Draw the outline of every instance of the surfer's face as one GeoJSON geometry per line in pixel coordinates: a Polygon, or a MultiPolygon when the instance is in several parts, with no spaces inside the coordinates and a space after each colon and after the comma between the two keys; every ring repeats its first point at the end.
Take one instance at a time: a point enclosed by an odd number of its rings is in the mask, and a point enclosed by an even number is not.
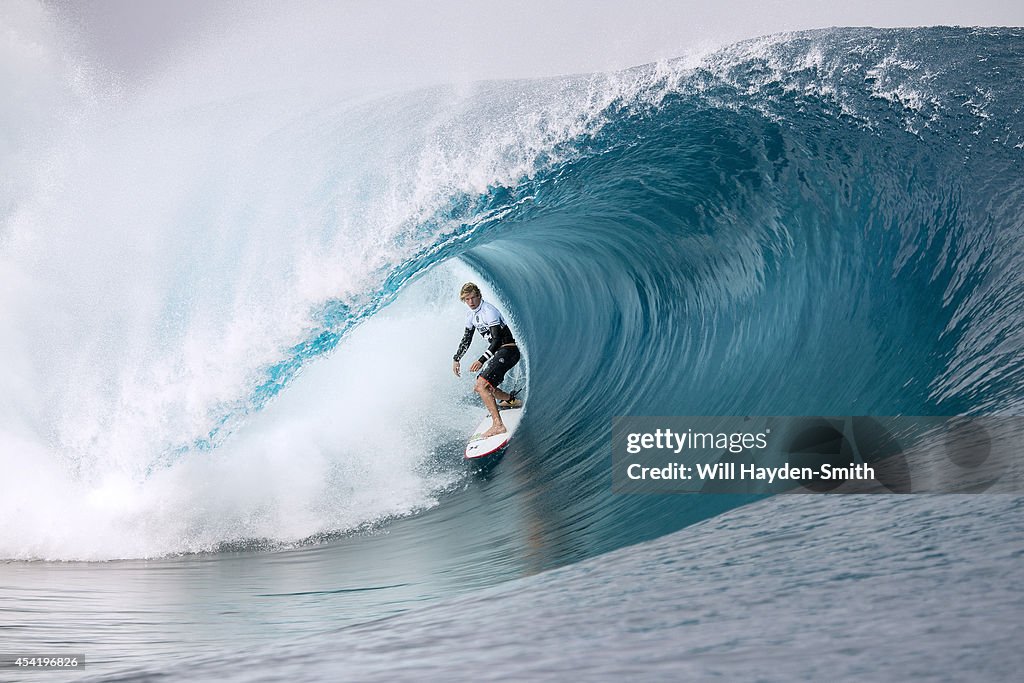
{"type": "Polygon", "coordinates": [[[465,295],[461,299],[466,303],[469,308],[474,309],[479,306],[481,299],[481,293],[473,293],[465,295]]]}

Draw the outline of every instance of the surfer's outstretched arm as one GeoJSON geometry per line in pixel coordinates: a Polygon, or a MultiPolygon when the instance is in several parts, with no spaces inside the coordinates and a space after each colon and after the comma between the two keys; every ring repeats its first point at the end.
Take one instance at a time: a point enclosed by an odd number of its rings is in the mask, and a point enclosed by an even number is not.
{"type": "Polygon", "coordinates": [[[474,329],[472,326],[465,329],[463,337],[457,350],[453,358],[453,371],[456,376],[461,376],[461,374],[459,362],[471,344],[474,329]]]}

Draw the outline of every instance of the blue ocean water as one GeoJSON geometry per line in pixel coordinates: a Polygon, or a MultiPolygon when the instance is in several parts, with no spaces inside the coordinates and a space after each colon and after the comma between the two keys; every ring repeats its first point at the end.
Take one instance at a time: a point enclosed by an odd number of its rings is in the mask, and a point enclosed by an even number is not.
{"type": "MultiPolygon", "coordinates": [[[[105,199],[108,177],[85,183],[98,152],[89,141],[74,148],[61,193],[16,198],[1,246],[25,301],[41,301],[58,289],[59,330],[33,338],[0,337],[33,401],[2,403],[6,471],[19,475],[42,467],[48,486],[5,484],[0,600],[9,647],[86,653],[88,680],[231,679],[558,678],[577,670],[594,677],[896,678],[1003,679],[1020,666],[1022,522],[1019,496],[770,499],[721,495],[625,496],[611,494],[610,418],[620,415],[886,415],[1017,414],[1024,403],[1024,124],[1020,90],[1024,37],[1020,29],[821,30],[743,42],[706,56],[604,74],[425,90],[292,108],[228,101],[164,115],[151,102],[105,134],[115,150],[149,158],[141,138],[176,142],[167,170],[138,168],[144,213],[105,199]],[[523,422],[501,463],[483,475],[466,473],[458,459],[464,433],[480,414],[469,390],[445,374],[462,325],[456,287],[476,278],[512,320],[527,361],[514,379],[528,396],[523,422]],[[106,216],[114,204],[114,220],[79,231],[53,228],[69,215],[106,216]],[[228,157],[210,164],[203,143],[232,129],[228,157]],[[199,168],[190,184],[150,186],[199,168]],[[256,120],[236,130],[242,108],[256,120]]],[[[16,330],[40,328],[38,307],[11,308],[16,330]]]]}

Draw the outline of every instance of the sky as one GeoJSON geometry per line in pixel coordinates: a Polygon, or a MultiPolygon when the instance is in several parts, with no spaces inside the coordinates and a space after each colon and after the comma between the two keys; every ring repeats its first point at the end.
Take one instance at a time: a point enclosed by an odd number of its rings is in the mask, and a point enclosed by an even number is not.
{"type": "Polygon", "coordinates": [[[330,53],[333,61],[353,77],[379,78],[383,72],[398,81],[455,80],[541,76],[616,69],[702,51],[744,39],[777,32],[834,26],[912,26],[929,25],[1024,26],[1024,4],[1018,0],[860,0],[838,3],[815,0],[641,0],[570,0],[566,2],[469,0],[350,2],[275,2],[271,0],[236,0],[215,3],[201,0],[41,0],[56,11],[62,23],[74,31],[85,51],[105,66],[130,78],[143,76],[189,54],[197,42],[219,45],[232,54],[259,44],[280,53],[286,63],[291,51],[312,49],[330,53]]]}

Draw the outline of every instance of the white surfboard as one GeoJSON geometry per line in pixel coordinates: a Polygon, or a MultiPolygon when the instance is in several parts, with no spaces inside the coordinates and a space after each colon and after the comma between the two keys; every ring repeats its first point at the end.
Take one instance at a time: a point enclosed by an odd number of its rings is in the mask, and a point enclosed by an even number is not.
{"type": "Polygon", "coordinates": [[[506,447],[518,425],[524,408],[508,408],[500,411],[501,416],[507,432],[486,438],[481,437],[493,424],[490,416],[486,415],[476,428],[466,447],[464,460],[478,460],[496,453],[506,447]]]}

